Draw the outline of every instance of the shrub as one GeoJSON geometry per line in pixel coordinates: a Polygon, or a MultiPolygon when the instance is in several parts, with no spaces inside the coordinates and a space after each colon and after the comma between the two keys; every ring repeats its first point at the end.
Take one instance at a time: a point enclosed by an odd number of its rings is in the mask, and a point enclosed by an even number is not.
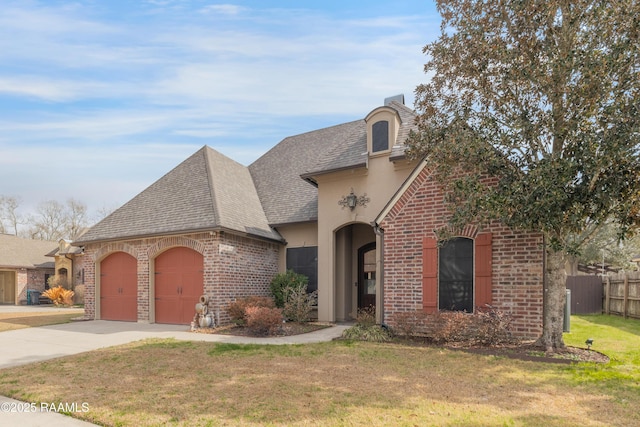
{"type": "Polygon", "coordinates": [[[282,326],[283,319],[281,310],[277,308],[251,306],[246,308],[245,312],[246,316],[246,322],[247,326],[252,333],[256,335],[265,335],[273,333],[282,326]]]}
{"type": "Polygon", "coordinates": [[[493,346],[517,342],[510,332],[512,317],[507,313],[488,307],[473,314],[463,312],[447,311],[441,311],[429,314],[419,311],[394,314],[393,320],[398,333],[408,338],[412,338],[420,336],[438,344],[459,344],[473,346],[493,346]]]}
{"type": "Polygon", "coordinates": [[[69,306],[73,305],[73,300],[74,292],[70,290],[64,288],[59,286],[48,289],[41,294],[48,298],[57,306],[63,305],[65,306],[69,306]]]}
{"type": "Polygon", "coordinates": [[[389,341],[391,337],[388,330],[379,325],[370,325],[368,326],[357,324],[343,332],[342,337],[346,339],[355,340],[375,342],[384,342],[389,341]]]}
{"type": "Polygon", "coordinates": [[[296,273],[292,270],[287,270],[287,272],[276,275],[270,284],[270,289],[275,301],[276,307],[283,308],[286,300],[287,289],[304,287],[306,289],[308,282],[307,276],[296,273]]]}
{"type": "Polygon", "coordinates": [[[439,311],[430,315],[429,327],[428,334],[432,341],[439,344],[450,343],[470,343],[470,336],[472,333],[472,318],[473,314],[457,311],[439,311]]]}
{"type": "Polygon", "coordinates": [[[359,310],[355,325],[343,332],[342,337],[346,339],[376,342],[385,342],[390,340],[391,336],[388,330],[381,326],[376,324],[375,311],[375,307],[371,306],[371,307],[359,310]]]}
{"type": "Polygon", "coordinates": [[[309,317],[313,309],[317,304],[317,291],[308,294],[305,286],[286,288],[285,291],[285,301],[283,311],[283,316],[287,319],[296,322],[305,322],[309,320],[309,317]]]}
{"type": "Polygon", "coordinates": [[[397,313],[393,315],[394,330],[397,334],[408,338],[412,338],[426,335],[427,326],[429,322],[429,315],[418,309],[417,311],[410,311],[397,313]]]}
{"type": "Polygon", "coordinates": [[[249,297],[238,298],[227,306],[227,311],[232,322],[242,325],[246,323],[246,309],[249,307],[256,307],[275,308],[275,304],[273,299],[269,297],[257,296],[247,296],[249,297]]]}

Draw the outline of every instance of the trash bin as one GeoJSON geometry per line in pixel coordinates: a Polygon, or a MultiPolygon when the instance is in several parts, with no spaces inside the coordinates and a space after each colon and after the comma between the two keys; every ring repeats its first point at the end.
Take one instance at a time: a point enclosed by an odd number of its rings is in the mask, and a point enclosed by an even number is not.
{"type": "Polygon", "coordinates": [[[41,292],[36,290],[31,290],[27,292],[30,292],[30,301],[31,305],[39,305],[39,300],[41,292]]]}

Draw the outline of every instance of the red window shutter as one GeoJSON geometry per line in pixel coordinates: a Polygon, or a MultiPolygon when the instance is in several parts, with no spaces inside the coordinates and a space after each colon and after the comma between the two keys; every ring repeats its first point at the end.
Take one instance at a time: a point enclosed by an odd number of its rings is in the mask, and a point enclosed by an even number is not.
{"type": "Polygon", "coordinates": [[[475,306],[482,308],[487,304],[491,304],[492,300],[492,233],[484,233],[478,235],[475,240],[475,306]]]}
{"type": "Polygon", "coordinates": [[[437,311],[438,267],[438,250],[437,239],[429,237],[423,237],[423,251],[422,258],[423,264],[422,279],[423,301],[423,310],[427,313],[431,313],[437,311]]]}

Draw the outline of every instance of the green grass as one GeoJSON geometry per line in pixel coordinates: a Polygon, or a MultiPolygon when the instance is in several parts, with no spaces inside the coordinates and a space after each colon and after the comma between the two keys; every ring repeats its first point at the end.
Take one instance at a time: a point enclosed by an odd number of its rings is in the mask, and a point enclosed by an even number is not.
{"type": "Polygon", "coordinates": [[[640,394],[640,320],[626,319],[617,316],[597,315],[573,315],[571,319],[571,332],[564,334],[565,344],[578,347],[586,347],[585,341],[589,338],[593,339],[592,350],[598,351],[607,355],[612,360],[608,365],[584,364],[572,365],[569,370],[573,375],[572,380],[577,384],[585,384],[591,387],[596,387],[608,393],[612,393],[620,402],[627,402],[635,395],[640,394]]]}
{"type": "Polygon", "coordinates": [[[565,336],[566,344],[582,347],[588,337],[594,338],[594,348],[612,357],[610,364],[578,363],[567,365],[515,360],[499,356],[480,355],[428,346],[347,341],[291,346],[242,345],[154,339],[0,371],[0,393],[25,401],[44,402],[88,402],[89,413],[74,415],[102,425],[120,426],[193,425],[340,426],[520,426],[560,427],[571,425],[598,426],[623,426],[640,425],[640,373],[637,362],[640,345],[640,321],[601,316],[574,316],[570,333],[565,336]]]}

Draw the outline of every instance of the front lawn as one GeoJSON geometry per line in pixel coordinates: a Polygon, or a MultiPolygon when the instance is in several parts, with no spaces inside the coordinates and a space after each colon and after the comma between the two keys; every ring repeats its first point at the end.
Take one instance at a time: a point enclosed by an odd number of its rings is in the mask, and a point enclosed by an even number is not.
{"type": "Polygon", "coordinates": [[[167,340],[150,340],[11,369],[0,370],[0,393],[28,402],[47,402],[88,403],[90,411],[76,415],[96,423],[113,426],[173,425],[343,425],[526,426],[627,426],[640,424],[640,374],[637,363],[640,346],[640,322],[631,320],[612,326],[598,316],[573,316],[572,332],[565,340],[584,346],[583,332],[594,338],[594,348],[610,355],[614,360],[608,365],[586,363],[563,365],[523,361],[415,345],[369,343],[342,341],[300,346],[268,346],[221,344],[167,340]],[[615,339],[621,329],[624,333],[615,339]]]}

